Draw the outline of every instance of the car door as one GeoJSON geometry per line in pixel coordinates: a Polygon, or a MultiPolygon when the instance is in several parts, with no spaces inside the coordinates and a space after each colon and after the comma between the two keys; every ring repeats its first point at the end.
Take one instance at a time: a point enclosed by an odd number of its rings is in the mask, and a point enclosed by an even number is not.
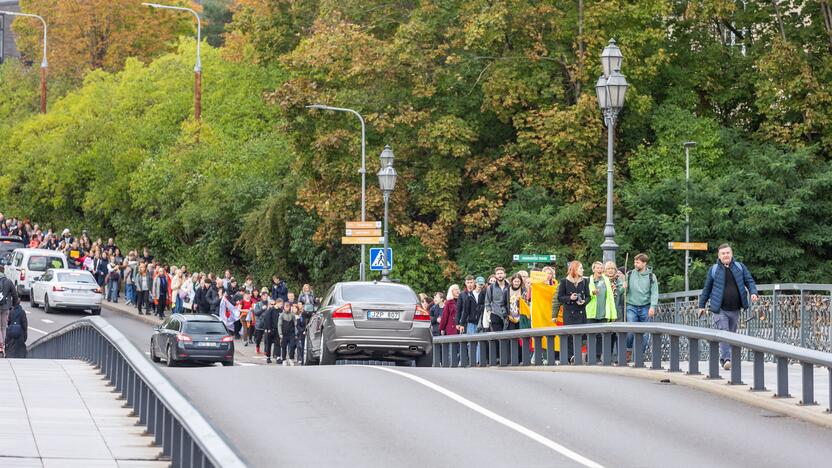
{"type": "Polygon", "coordinates": [[[169,316],[155,329],[155,340],[154,338],[155,351],[159,356],[165,348],[167,343],[166,340],[165,331],[172,318],[173,317],[169,316]]]}
{"type": "Polygon", "coordinates": [[[47,270],[38,280],[33,283],[31,295],[38,304],[43,304],[46,291],[54,275],[54,270],[47,270]]]}

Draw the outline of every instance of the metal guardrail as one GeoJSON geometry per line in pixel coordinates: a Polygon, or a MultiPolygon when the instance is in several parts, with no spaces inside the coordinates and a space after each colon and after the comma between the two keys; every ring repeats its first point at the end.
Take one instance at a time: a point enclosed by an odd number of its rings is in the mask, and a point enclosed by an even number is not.
{"type": "MultiPolygon", "coordinates": [[[[739,323],[738,333],[821,351],[832,352],[832,321],[830,317],[832,302],[832,284],[782,283],[776,284],[757,285],[760,297],[750,310],[744,311],[739,323]]],[[[653,321],[708,328],[714,327],[711,316],[698,318],[698,300],[702,290],[688,291],[659,295],[660,302],[653,321]]],[[[745,358],[750,359],[750,355],[746,353],[745,358]]]]}
{"type": "MultiPolygon", "coordinates": [[[[788,367],[790,360],[798,362],[802,369],[802,398],[798,404],[808,406],[817,404],[814,397],[814,366],[827,368],[829,384],[827,413],[832,411],[832,354],[724,331],[680,325],[660,323],[617,323],[576,325],[537,329],[526,329],[498,332],[434,337],[434,367],[511,366],[556,365],[557,356],[553,344],[555,337],[560,337],[560,350],[565,348],[568,339],[580,350],[584,335],[587,348],[587,365],[613,365],[613,335],[618,343],[625,343],[629,333],[633,335],[633,368],[645,368],[644,340],[649,338],[654,343],[662,342],[665,337],[669,343],[669,372],[681,372],[681,363],[685,358],[681,342],[686,341],[690,356],[699,356],[700,342],[704,342],[709,349],[707,378],[720,380],[719,342],[730,345],[732,362],[739,363],[743,350],[751,351],[753,363],[753,391],[765,391],[764,363],[768,354],[777,362],[777,389],[774,396],[781,398],[790,397],[788,367]],[[600,334],[602,346],[600,363],[597,358],[597,338],[600,334]],[[546,337],[549,344],[544,354],[542,341],[546,337]]],[[[650,353],[650,369],[662,369],[663,354],[662,346],[651,346],[650,353]]],[[[742,385],[742,365],[731,366],[729,384],[742,385]]],[[[689,375],[700,375],[699,359],[687,359],[689,375]]],[[[626,346],[615,346],[617,353],[615,363],[626,363],[626,346]]],[[[581,352],[575,352],[574,365],[584,365],[581,352]]]]}
{"type": "Polygon", "coordinates": [[[88,317],[70,324],[35,341],[29,348],[29,357],[45,359],[81,359],[98,367],[135,412],[141,424],[146,426],[149,433],[154,435],[156,444],[162,447],[164,455],[169,456],[173,467],[213,467],[222,468],[246,466],[236,453],[193,406],[123,334],[101,317],[88,317]]]}

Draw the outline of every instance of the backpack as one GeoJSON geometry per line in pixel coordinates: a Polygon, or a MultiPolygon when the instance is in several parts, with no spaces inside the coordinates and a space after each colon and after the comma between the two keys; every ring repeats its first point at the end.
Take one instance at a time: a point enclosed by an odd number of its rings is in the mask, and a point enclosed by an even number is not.
{"type": "Polygon", "coordinates": [[[9,319],[9,325],[6,331],[6,339],[17,339],[22,338],[23,334],[23,327],[21,323],[21,314],[25,312],[19,307],[13,310],[11,315],[9,319]]]}
{"type": "MultiPolygon", "coordinates": [[[[651,272],[651,274],[650,272],[648,291],[652,291],[652,286],[655,278],[655,274],[651,272]]],[[[630,270],[627,274],[627,282],[629,286],[631,278],[631,277],[634,270],[630,270]]]]}
{"type": "MultiPolygon", "coordinates": [[[[709,272],[709,276],[711,279],[715,279],[715,275],[717,271],[720,262],[716,262],[711,268],[709,272]]],[[[741,273],[743,272],[744,268],[743,264],[737,261],[732,262],[738,267],[741,273]]]]}

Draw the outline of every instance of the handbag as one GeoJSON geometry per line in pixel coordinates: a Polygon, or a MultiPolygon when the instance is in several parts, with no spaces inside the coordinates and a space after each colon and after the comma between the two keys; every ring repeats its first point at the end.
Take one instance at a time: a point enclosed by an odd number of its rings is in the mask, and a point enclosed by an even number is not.
{"type": "Polygon", "coordinates": [[[23,337],[23,328],[20,322],[21,309],[17,308],[11,313],[13,314],[10,318],[10,322],[7,328],[6,333],[6,339],[17,339],[23,337]]]}

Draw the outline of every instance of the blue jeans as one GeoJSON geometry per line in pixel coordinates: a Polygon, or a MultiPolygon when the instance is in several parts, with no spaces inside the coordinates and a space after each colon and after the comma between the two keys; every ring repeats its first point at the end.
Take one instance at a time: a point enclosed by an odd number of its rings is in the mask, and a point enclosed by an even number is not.
{"type": "MultiPolygon", "coordinates": [[[[715,329],[733,332],[737,332],[738,328],[738,323],[740,312],[738,311],[731,311],[721,310],[720,313],[713,314],[714,327],[715,329]]],[[[720,361],[731,360],[731,352],[730,345],[726,343],[720,343],[719,348],[720,361]]]]}
{"type": "Polygon", "coordinates": [[[108,290],[108,300],[111,302],[117,303],[118,299],[119,280],[110,280],[108,290]]]}
{"type": "MultiPolygon", "coordinates": [[[[471,364],[478,363],[480,362],[480,353],[478,343],[475,342],[470,345],[476,349],[476,354],[472,360],[470,355],[468,360],[473,361],[471,364]]],[[[468,323],[466,326],[466,334],[472,335],[478,333],[477,327],[478,328],[477,324],[468,323]]]]}
{"type": "Polygon", "coordinates": [[[183,308],[183,303],[178,293],[177,293],[175,297],[176,297],[175,302],[174,313],[181,313],[183,308]]]}
{"type": "MultiPolygon", "coordinates": [[[[649,317],[649,305],[638,306],[632,305],[627,305],[627,321],[635,323],[638,322],[652,322],[652,318],[649,317]]],[[[628,333],[626,345],[628,349],[632,349],[634,341],[634,333],[628,333]]],[[[643,333],[642,337],[643,345],[643,352],[646,352],[649,342],[649,335],[643,333]]]]}
{"type": "Polygon", "coordinates": [[[133,304],[135,304],[136,300],[136,294],[135,285],[133,284],[126,284],[125,287],[125,294],[126,300],[133,304]]]}

